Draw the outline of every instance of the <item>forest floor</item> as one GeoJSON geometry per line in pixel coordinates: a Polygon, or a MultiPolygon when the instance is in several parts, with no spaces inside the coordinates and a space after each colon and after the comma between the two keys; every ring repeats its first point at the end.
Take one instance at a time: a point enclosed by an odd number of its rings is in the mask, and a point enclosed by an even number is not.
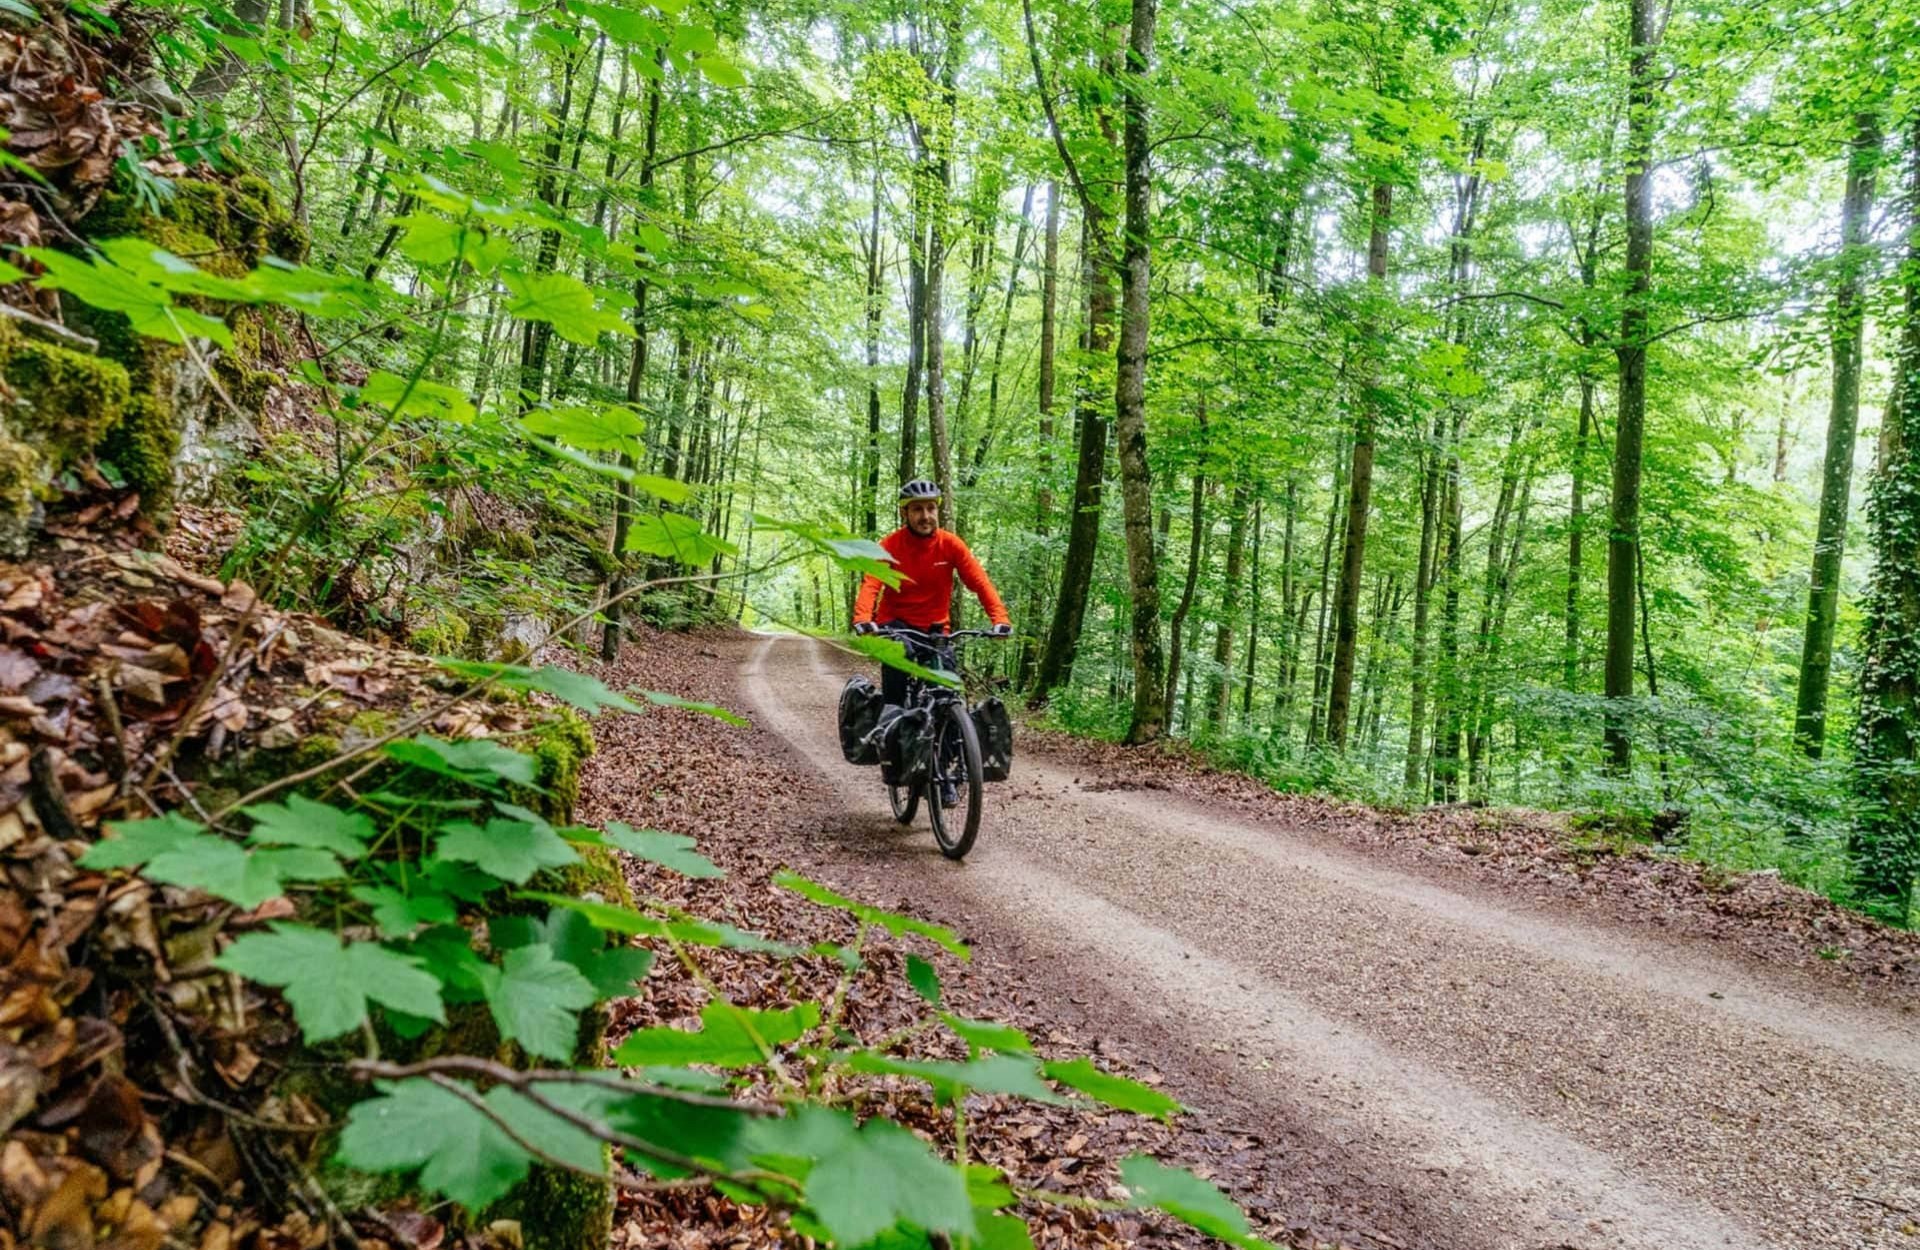
{"type": "MultiPolygon", "coordinates": [[[[942,860],[925,829],[894,824],[875,772],[842,763],[834,728],[837,691],[858,662],[817,643],[716,630],[696,635],[643,635],[608,677],[728,705],[753,718],[743,730],[673,712],[601,722],[602,752],[586,777],[586,815],[691,833],[734,877],[702,887],[729,892],[740,920],[772,931],[819,922],[769,899],[765,876],[787,864],[868,901],[955,926],[977,946],[973,965],[947,989],[961,1010],[1015,1022],[1063,1053],[1090,1049],[1112,1067],[1161,1084],[1191,1109],[1170,1131],[1126,1115],[1068,1121],[1051,1111],[978,1132],[979,1152],[1025,1183],[1100,1192],[1118,1155],[1141,1148],[1207,1173],[1250,1210],[1267,1235],[1299,1245],[1597,1250],[1613,1247],[1913,1247],[1920,1227],[1920,935],[1882,931],[1768,875],[1734,876],[1577,835],[1550,818],[1452,809],[1411,817],[1274,794],[1248,779],[1209,771],[1174,751],[1140,753],[1039,733],[1023,734],[1012,781],[990,788],[981,841],[963,865],[942,860]]],[[[690,1213],[631,1208],[619,1242],[705,1246],[762,1244],[771,1233],[721,1204],[690,1213]]],[[[1149,1221],[1084,1220],[1035,1230],[1042,1245],[1190,1244],[1149,1221]]],[[[636,1018],[674,1009],[636,999],[636,1018]]],[[[877,982],[867,1009],[886,1017],[877,982]]]]}

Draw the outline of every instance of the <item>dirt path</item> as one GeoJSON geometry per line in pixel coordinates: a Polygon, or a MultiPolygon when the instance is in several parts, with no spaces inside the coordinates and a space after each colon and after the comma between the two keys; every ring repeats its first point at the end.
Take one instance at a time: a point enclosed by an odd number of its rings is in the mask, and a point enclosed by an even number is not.
{"type": "Polygon", "coordinates": [[[803,639],[767,638],[752,648],[741,691],[761,722],[829,781],[846,805],[831,846],[815,848],[849,886],[883,887],[1018,959],[1035,990],[1070,1002],[1092,1029],[1161,1059],[1172,1091],[1201,1113],[1301,1157],[1322,1205],[1365,1200],[1380,1244],[1540,1250],[1915,1246],[1920,1213],[1920,1018],[1862,1004],[1708,948],[1531,908],[1471,885],[1411,875],[1206,802],[1102,787],[1113,781],[1022,756],[1013,782],[992,788],[980,843],[964,866],[942,860],[925,828],[894,825],[874,771],[843,764],[832,725],[847,658],[803,639]]]}

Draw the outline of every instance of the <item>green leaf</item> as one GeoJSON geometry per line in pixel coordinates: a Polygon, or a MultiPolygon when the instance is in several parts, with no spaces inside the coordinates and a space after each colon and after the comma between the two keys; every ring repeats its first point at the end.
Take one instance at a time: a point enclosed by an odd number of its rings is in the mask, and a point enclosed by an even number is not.
{"type": "Polygon", "coordinates": [[[712,717],[732,725],[744,727],[749,724],[747,719],[729,710],[713,704],[692,701],[660,691],[637,689],[633,692],[653,705],[685,710],[712,717]]]}
{"type": "Polygon", "coordinates": [[[1017,1199],[1015,1192],[1007,1182],[1004,1172],[997,1167],[984,1164],[969,1164],[966,1168],[966,1184],[970,1202],[975,1208],[992,1210],[1013,1204],[1017,1199]]]}
{"type": "Polygon", "coordinates": [[[877,925],[896,937],[911,933],[928,939],[962,960],[970,959],[970,950],[951,929],[860,903],[791,871],[783,870],[774,875],[774,883],[821,905],[847,912],[865,924],[877,925]]]}
{"type": "Polygon", "coordinates": [[[139,867],[148,880],[201,890],[250,910],[283,893],[286,880],[327,881],[344,875],[340,863],[330,854],[310,849],[249,851],[222,837],[207,833],[202,826],[175,813],[156,818],[109,825],[112,836],[92,845],[78,860],[81,867],[97,870],[139,867]]]}
{"type": "Polygon", "coordinates": [[[701,1012],[702,1029],[694,1033],[663,1026],[639,1030],[628,1037],[615,1053],[614,1059],[623,1066],[701,1064],[719,1067],[742,1067],[761,1063],[770,1049],[796,1040],[819,1024],[820,1005],[806,1002],[790,1009],[762,1010],[737,1007],[722,1000],[709,1003],[701,1012]]]}
{"type": "Polygon", "coordinates": [[[868,1051],[843,1053],[835,1057],[853,1072],[877,1075],[900,1075],[926,1081],[939,1101],[950,1104],[971,1091],[1014,1095],[1050,1105],[1065,1101],[1041,1081],[1037,1067],[1031,1058],[995,1055],[964,1061],[901,1059],[868,1051]]]}
{"type": "Polygon", "coordinates": [[[108,836],[87,848],[76,862],[80,867],[98,871],[138,867],[153,858],[203,834],[205,827],[177,812],[169,812],[157,817],[107,823],[106,830],[108,836]]]}
{"type": "Polygon", "coordinates": [[[365,853],[366,843],[376,832],[373,822],[365,815],[293,795],[285,804],[260,804],[241,809],[256,822],[247,835],[252,842],[274,845],[304,847],[332,852],[343,860],[355,860],[365,853]]]}
{"type": "Polygon", "coordinates": [[[368,1020],[367,1005],[370,1000],[401,1012],[439,1022],[444,1022],[440,983],[414,960],[367,941],[343,944],[335,934],[295,923],[274,923],[270,933],[243,935],[215,960],[217,966],[263,984],[281,988],[308,1043],[322,1041],[360,1028],[368,1020]]]}
{"type": "Polygon", "coordinates": [[[423,925],[453,924],[457,919],[457,911],[452,901],[444,894],[426,890],[410,893],[392,886],[356,886],[350,892],[351,897],[369,907],[376,927],[384,938],[395,939],[409,937],[423,925]]]}
{"type": "Polygon", "coordinates": [[[537,782],[536,763],[533,758],[488,739],[472,739],[450,742],[422,734],[411,739],[388,743],[384,749],[388,756],[400,762],[474,785],[491,788],[502,781],[533,788],[537,782]]]}
{"type": "Polygon", "coordinates": [[[708,565],[716,555],[737,555],[737,547],[705,531],[697,520],[680,513],[667,512],[642,515],[635,518],[627,536],[626,550],[672,560],[685,566],[698,567],[708,565]]]}
{"type": "Polygon", "coordinates": [[[590,347],[596,344],[601,333],[610,332],[632,338],[634,330],[618,313],[600,310],[590,288],[573,276],[559,272],[533,273],[507,272],[502,278],[513,298],[506,306],[507,314],[517,318],[549,323],[561,337],[581,346],[590,347]]]}
{"type": "Polygon", "coordinates": [[[1167,1121],[1184,1109],[1181,1104],[1169,1096],[1142,1083],[1103,1072],[1089,1058],[1081,1057],[1070,1060],[1045,1063],[1042,1071],[1050,1079],[1072,1088],[1116,1109],[1147,1115],[1167,1121]]]}
{"type": "Polygon", "coordinates": [[[526,916],[496,917],[489,922],[489,939],[495,950],[506,950],[537,943],[543,944],[582,974],[593,987],[597,1002],[631,993],[635,985],[645,980],[654,960],[653,951],[622,945],[608,947],[607,936],[577,911],[553,907],[544,920],[526,916]]]}
{"type": "Polygon", "coordinates": [[[522,821],[491,818],[484,828],[465,821],[440,827],[434,851],[439,859],[471,863],[493,876],[517,885],[523,884],[541,870],[579,862],[579,855],[552,829],[522,821]]]}
{"type": "Polygon", "coordinates": [[[1026,1221],[1017,1215],[985,1214],[977,1215],[977,1231],[969,1243],[973,1250],[1035,1250],[1026,1221]]]}
{"type": "MultiPolygon", "coordinates": [[[[619,405],[573,406],[535,409],[520,415],[521,424],[530,433],[551,438],[588,452],[622,452],[636,456],[643,448],[644,418],[631,408],[619,405]]],[[[683,500],[691,492],[683,485],[675,481],[683,500]]]]}
{"type": "Polygon", "coordinates": [[[472,661],[436,656],[435,661],[442,669],[471,682],[487,681],[509,690],[546,693],[590,715],[607,708],[630,712],[642,710],[631,699],[610,689],[596,677],[553,666],[531,667],[509,664],[472,661]]]}
{"type": "MultiPolygon", "coordinates": [[[[0,261],[0,284],[9,284],[21,280],[27,276],[25,272],[17,267],[4,261],[0,261]]],[[[0,9],[5,9],[10,0],[0,0],[0,9]]],[[[18,0],[11,0],[16,4],[18,0]]]]}
{"type": "Polygon", "coordinates": [[[1032,1044],[1023,1032],[1013,1027],[993,1022],[967,1020],[947,1013],[942,1013],[942,1021],[974,1051],[982,1050],[1026,1054],[1032,1053],[1032,1044]]]}
{"type": "Polygon", "coordinates": [[[1135,1206],[1156,1208],[1204,1233],[1248,1250],[1273,1250],[1270,1244],[1252,1235],[1244,1213],[1210,1183],[1184,1170],[1165,1166],[1147,1156],[1136,1154],[1123,1159],[1120,1165],[1121,1181],[1131,1193],[1135,1206]]]}
{"type": "Polygon", "coordinates": [[[470,424],[478,412],[465,392],[457,387],[420,378],[410,379],[384,371],[375,371],[369,375],[358,391],[360,402],[393,410],[396,416],[425,416],[460,425],[470,424]]]}
{"type": "Polygon", "coordinates": [[[194,337],[209,339],[230,350],[234,347],[231,333],[224,322],[189,309],[174,307],[166,291],[104,260],[95,263],[46,248],[21,249],[44,266],[46,272],[36,280],[40,288],[66,291],[89,305],[126,315],[136,333],[174,343],[184,343],[194,337]]]}
{"type": "Polygon", "coordinates": [[[721,947],[790,957],[805,953],[802,948],[774,941],[720,922],[664,920],[642,914],[629,908],[541,892],[520,892],[517,897],[541,901],[580,912],[596,927],[606,931],[634,936],[658,938],[694,945],[721,947]]]}
{"type": "Polygon", "coordinates": [[[932,963],[910,953],[907,957],[907,978],[910,985],[921,998],[931,1005],[938,1006],[941,1000],[941,983],[937,972],[932,963]]]}
{"type": "Polygon", "coordinates": [[[862,1246],[898,1224],[971,1237],[976,1219],[963,1179],[955,1167],[936,1157],[914,1133],[888,1120],[875,1119],[860,1127],[844,1112],[804,1105],[782,1119],[755,1124],[766,1155],[814,1160],[802,1187],[807,1207],[841,1246],[862,1246]]]}
{"type": "Polygon", "coordinates": [[[613,822],[606,826],[604,837],[606,843],[639,859],[662,866],[691,878],[721,878],[727,874],[705,857],[693,851],[695,840],[688,836],[649,830],[635,830],[623,823],[613,822]]]}
{"type": "Polygon", "coordinates": [[[29,22],[36,23],[41,20],[40,14],[29,4],[22,0],[0,0],[0,11],[9,14],[22,18],[29,22]]]}
{"type": "Polygon", "coordinates": [[[871,635],[847,637],[846,644],[853,651],[929,683],[959,689],[961,685],[959,677],[953,673],[928,668],[908,659],[904,644],[896,639],[871,635]]]}
{"type": "Polygon", "coordinates": [[[510,239],[495,236],[478,224],[453,220],[427,213],[414,213],[396,220],[395,224],[406,228],[398,247],[403,255],[426,267],[444,266],[458,258],[480,274],[492,273],[511,253],[510,239]]]}
{"type": "Polygon", "coordinates": [[[596,989],[576,967],[555,957],[550,947],[540,944],[522,946],[507,952],[502,965],[504,975],[487,991],[490,1010],[504,1040],[518,1042],[528,1053],[563,1062],[572,1060],[578,1041],[579,1012],[596,1002],[596,989]]]}
{"type": "Polygon", "coordinates": [[[735,62],[717,53],[710,53],[697,58],[696,67],[711,81],[722,88],[739,88],[746,86],[746,76],[735,62]]]}
{"type": "MultiPolygon", "coordinates": [[[[445,1195],[474,1212],[502,1197],[526,1176],[533,1158],[488,1115],[453,1092],[422,1077],[405,1081],[379,1083],[379,1096],[358,1102],[349,1111],[336,1154],[342,1164],[367,1172],[421,1171],[419,1182],[426,1191],[445,1195]]],[[[594,1139],[506,1086],[498,1086],[480,1101],[524,1140],[572,1166],[596,1174],[604,1170],[602,1149],[594,1139]]],[[[541,1093],[563,1103],[556,1093],[542,1087],[541,1093]]],[[[459,1083],[470,1095],[472,1087],[459,1083]]]]}

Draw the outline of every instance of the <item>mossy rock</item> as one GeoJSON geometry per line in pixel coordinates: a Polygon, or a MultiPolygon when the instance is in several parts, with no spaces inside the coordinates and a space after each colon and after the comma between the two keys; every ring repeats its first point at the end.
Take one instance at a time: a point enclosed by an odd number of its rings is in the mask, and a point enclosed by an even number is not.
{"type": "Polygon", "coordinates": [[[127,370],[116,362],[26,337],[8,322],[0,321],[0,378],[14,401],[0,417],[0,547],[14,555],[24,550],[36,504],[55,476],[89,454],[107,431],[122,420],[130,401],[131,384],[127,370]]]}

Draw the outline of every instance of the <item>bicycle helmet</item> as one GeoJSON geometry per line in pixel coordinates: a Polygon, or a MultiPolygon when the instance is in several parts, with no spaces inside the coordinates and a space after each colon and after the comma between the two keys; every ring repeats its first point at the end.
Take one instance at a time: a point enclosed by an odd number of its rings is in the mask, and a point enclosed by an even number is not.
{"type": "Polygon", "coordinates": [[[900,488],[898,499],[900,503],[916,500],[939,500],[941,496],[940,488],[932,481],[925,479],[914,479],[903,484],[900,488]]]}

